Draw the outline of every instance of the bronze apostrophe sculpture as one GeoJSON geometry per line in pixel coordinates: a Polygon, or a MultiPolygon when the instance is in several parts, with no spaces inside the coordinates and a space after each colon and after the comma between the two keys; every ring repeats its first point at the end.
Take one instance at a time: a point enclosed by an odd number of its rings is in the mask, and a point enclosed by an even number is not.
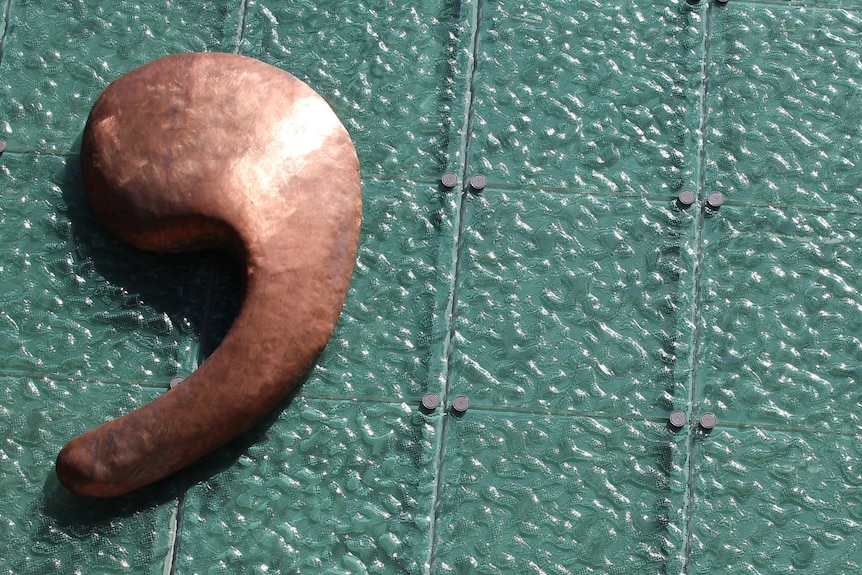
{"type": "Polygon", "coordinates": [[[328,104],[304,83],[280,69],[247,57],[217,53],[197,53],[166,56],[132,71],[110,84],[94,104],[83,135],[81,158],[85,188],[93,211],[108,230],[140,249],[177,252],[208,248],[223,249],[239,259],[246,273],[244,301],[235,322],[216,351],[186,381],[145,406],[71,440],[59,453],[56,469],[59,479],[70,491],[83,496],[107,497],[123,494],[170,475],[250,429],[280,402],[308,369],[330,339],[345,299],[357,253],[361,215],[359,164],[350,137],[328,104]]]}

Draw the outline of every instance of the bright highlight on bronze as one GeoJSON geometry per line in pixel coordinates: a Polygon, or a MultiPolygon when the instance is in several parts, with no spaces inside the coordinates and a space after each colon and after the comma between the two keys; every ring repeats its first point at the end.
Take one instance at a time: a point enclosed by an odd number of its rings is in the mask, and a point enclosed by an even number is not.
{"type": "Polygon", "coordinates": [[[81,155],[85,186],[93,211],[108,230],[138,248],[173,252],[212,248],[223,250],[239,259],[246,274],[244,303],[230,331],[213,355],[181,385],[139,409],[73,439],[59,452],[56,474],[65,486],[78,495],[104,497],[125,494],[176,472],[251,428],[286,396],[324,348],[333,331],[346,296],[357,251],[361,213],[360,167],[350,137],[327,103],[309,87],[285,71],[252,59],[226,53],[172,55],[142,66],[113,82],[96,101],[84,132],[81,155]]]}

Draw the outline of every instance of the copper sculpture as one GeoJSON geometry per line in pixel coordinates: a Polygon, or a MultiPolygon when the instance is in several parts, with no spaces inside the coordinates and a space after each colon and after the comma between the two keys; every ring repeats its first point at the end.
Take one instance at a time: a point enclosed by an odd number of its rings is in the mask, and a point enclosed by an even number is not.
{"type": "Polygon", "coordinates": [[[280,69],[246,57],[217,53],[197,53],[166,56],[132,71],[110,84],[95,103],[87,122],[82,143],[81,158],[85,186],[92,209],[107,229],[134,246],[148,250],[180,251],[217,247],[239,259],[246,273],[244,302],[232,327],[216,351],[186,381],[145,406],[71,440],[59,453],[56,469],[59,479],[70,491],[83,496],[107,497],[123,494],[170,475],[250,429],[279,403],[308,369],[329,340],[345,300],[357,252],[361,214],[361,196],[358,159],[348,133],[325,101],[304,83],[280,69]]]}

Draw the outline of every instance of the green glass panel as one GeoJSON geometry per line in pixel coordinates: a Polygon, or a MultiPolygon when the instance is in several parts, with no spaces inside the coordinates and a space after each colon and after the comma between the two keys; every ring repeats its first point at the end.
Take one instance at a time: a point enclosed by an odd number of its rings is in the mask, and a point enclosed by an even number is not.
{"type": "Polygon", "coordinates": [[[412,4],[387,0],[353,3],[280,2],[267,0],[253,0],[248,3],[247,27],[242,48],[242,53],[281,67],[305,81],[327,99],[342,119],[357,146],[363,173],[401,177],[439,178],[448,168],[461,172],[462,126],[469,85],[466,46],[469,39],[466,17],[467,3],[432,0],[412,4]]]}
{"type": "Polygon", "coordinates": [[[694,292],[695,210],[682,211],[669,202],[652,202],[642,199],[541,192],[536,190],[514,191],[487,189],[467,202],[457,309],[457,334],[451,392],[466,393],[474,403],[487,406],[666,417],[673,408],[684,408],[689,399],[692,332],[690,322],[694,292]]]}
{"type": "Polygon", "coordinates": [[[862,208],[862,184],[859,177],[861,124],[857,115],[862,105],[862,89],[858,38],[861,25],[859,11],[737,3],[731,8],[716,11],[713,18],[709,68],[710,72],[707,126],[707,186],[736,201],[818,207],[862,208]]]}
{"type": "Polygon", "coordinates": [[[459,205],[457,193],[430,184],[369,178],[363,181],[363,221],[359,251],[350,290],[335,333],[302,389],[304,393],[415,400],[427,391],[441,393],[445,382],[445,347],[449,334],[449,310],[454,282],[454,246],[459,205]]]}
{"type": "Polygon", "coordinates": [[[327,400],[298,397],[263,426],[207,460],[203,474],[185,495],[175,574],[200,573],[371,573],[426,574],[429,568],[441,414],[426,415],[406,404],[327,400]]]}
{"type": "Polygon", "coordinates": [[[128,248],[109,237],[94,218],[85,200],[77,156],[5,153],[2,159],[3,182],[0,186],[0,352],[3,371],[35,375],[82,376],[164,384],[176,373],[192,371],[197,363],[197,332],[204,310],[207,277],[196,256],[149,254],[128,248]]]}
{"type": "Polygon", "coordinates": [[[0,476],[5,500],[0,509],[0,569],[5,573],[27,575],[62,573],[106,573],[162,574],[172,543],[177,490],[167,481],[131,496],[105,500],[89,500],[74,497],[59,484],[54,471],[54,461],[61,447],[71,438],[137,407],[159,395],[159,390],[137,386],[122,386],[95,382],[0,376],[0,476]]]}
{"type": "Polygon", "coordinates": [[[700,151],[699,123],[703,77],[704,15],[706,3],[688,3],[683,0],[649,3],[581,1],[575,5],[563,0],[527,4],[519,0],[483,2],[478,45],[478,72],[470,156],[471,170],[483,172],[493,184],[570,187],[607,192],[618,192],[670,196],[695,183],[700,151]]]}
{"type": "Polygon", "coordinates": [[[110,0],[93,3],[82,0],[15,0],[11,5],[0,67],[0,83],[4,96],[0,101],[0,129],[11,150],[70,150],[78,148],[81,133],[93,102],[107,84],[126,72],[155,58],[173,53],[192,51],[234,51],[237,47],[242,15],[241,2],[226,0],[197,1],[192,13],[183,3],[161,0],[144,4],[125,0],[110,0]]]}
{"type": "Polygon", "coordinates": [[[551,416],[487,412],[472,408],[461,417],[448,422],[436,572],[459,574],[568,573],[629,573],[652,574],[681,572],[683,501],[686,485],[683,472],[685,435],[671,433],[663,424],[637,420],[551,416]]]}
{"type": "Polygon", "coordinates": [[[815,212],[786,208],[724,206],[717,215],[704,221],[702,335],[697,396],[700,403],[723,420],[800,427],[861,431],[862,392],[858,387],[862,374],[862,336],[857,329],[862,323],[862,215],[833,212],[815,212]]]}
{"type": "Polygon", "coordinates": [[[858,436],[827,433],[781,432],[764,429],[716,429],[698,443],[695,460],[695,494],[692,523],[692,547],[690,572],[694,574],[809,573],[858,574],[862,560],[862,444],[858,436]]]}

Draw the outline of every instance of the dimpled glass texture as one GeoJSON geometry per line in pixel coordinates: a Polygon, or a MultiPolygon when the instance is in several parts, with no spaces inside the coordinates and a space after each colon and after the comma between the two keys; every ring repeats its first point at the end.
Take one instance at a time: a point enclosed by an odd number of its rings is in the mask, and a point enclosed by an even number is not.
{"type": "Polygon", "coordinates": [[[0,0],[0,136],[7,144],[0,161],[0,475],[6,501],[0,508],[0,575],[72,573],[233,574],[761,574],[862,572],[862,126],[862,8],[853,0],[676,0],[639,2],[479,0],[368,1],[160,0],[156,2],[0,0]],[[191,51],[222,51],[250,56],[290,71],[329,101],[354,139],[362,166],[363,232],[348,298],[332,339],[299,388],[252,430],[178,474],[127,496],[89,501],[69,494],[56,479],[53,460],[68,439],[152,401],[216,350],[241,306],[242,284],[227,256],[213,252],[173,255],[138,252],[107,235],[86,205],[79,159],[81,134],[93,101],[113,79],[161,55],[191,51]],[[713,191],[725,196],[718,210],[705,205],[713,191]],[[675,201],[684,189],[695,194],[690,208],[675,201]],[[434,410],[421,407],[429,392],[441,400],[434,410]],[[712,430],[698,425],[703,413],[715,414],[712,430]],[[451,409],[460,395],[470,400],[466,412],[451,409]],[[685,414],[682,427],[668,425],[673,411],[685,414]],[[488,182],[481,191],[469,184],[478,173],[488,182]],[[455,187],[440,185],[445,172],[455,173],[455,187]]]}

